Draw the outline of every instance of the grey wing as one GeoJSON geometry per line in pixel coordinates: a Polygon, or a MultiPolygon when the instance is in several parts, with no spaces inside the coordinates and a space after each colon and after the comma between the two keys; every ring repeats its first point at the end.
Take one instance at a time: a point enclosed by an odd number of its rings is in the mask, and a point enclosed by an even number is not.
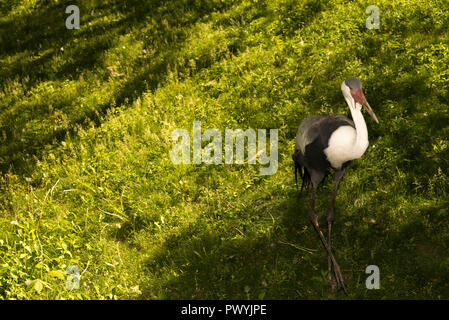
{"type": "Polygon", "coordinates": [[[327,117],[321,116],[311,116],[302,121],[297,131],[296,137],[295,150],[300,150],[302,154],[304,154],[306,145],[314,141],[316,137],[320,134],[319,129],[319,124],[327,117]]]}
{"type": "Polygon", "coordinates": [[[304,155],[306,146],[320,136],[323,143],[327,143],[327,141],[334,130],[343,125],[347,125],[351,126],[355,128],[353,121],[343,115],[335,114],[336,115],[324,116],[313,116],[309,117],[302,121],[298,129],[296,136],[295,150],[299,150],[304,155]]]}
{"type": "Polygon", "coordinates": [[[334,114],[336,115],[331,115],[327,117],[331,122],[335,122],[340,124],[341,125],[349,125],[355,128],[354,122],[350,119],[345,116],[338,114],[334,114]]]}

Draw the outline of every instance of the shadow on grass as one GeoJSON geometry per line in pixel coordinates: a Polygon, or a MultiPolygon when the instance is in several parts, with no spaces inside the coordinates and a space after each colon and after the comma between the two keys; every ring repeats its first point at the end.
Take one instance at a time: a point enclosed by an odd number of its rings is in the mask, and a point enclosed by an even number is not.
{"type": "MultiPolygon", "coordinates": [[[[94,22],[99,16],[94,12],[101,11],[103,16],[121,13],[120,19],[102,24],[95,24],[87,29],[75,30],[66,30],[65,21],[68,15],[63,4],[40,6],[32,12],[24,12],[21,16],[3,19],[0,25],[0,37],[4,45],[2,59],[9,62],[0,69],[0,78],[3,83],[18,81],[23,87],[28,104],[13,97],[5,97],[10,105],[1,110],[0,119],[3,118],[0,128],[3,138],[0,154],[0,170],[4,173],[9,170],[21,174],[30,174],[33,170],[34,157],[39,158],[43,150],[65,138],[66,134],[74,131],[77,125],[86,126],[92,121],[95,125],[99,125],[103,116],[112,105],[130,104],[145,91],[154,89],[164,81],[170,69],[177,61],[176,54],[184,44],[186,30],[197,21],[213,11],[220,10],[220,6],[203,1],[190,4],[180,0],[167,2],[161,1],[126,1],[128,2],[114,1],[94,5],[88,1],[79,3],[82,26],[94,22]],[[46,105],[36,105],[29,91],[44,82],[53,81],[57,84],[65,80],[75,80],[87,73],[94,72],[105,85],[116,82],[115,88],[110,100],[99,104],[77,109],[62,96],[42,103],[46,105]],[[152,22],[144,44],[154,49],[154,56],[134,66],[135,70],[124,79],[111,79],[102,62],[105,53],[114,46],[119,36],[144,28],[152,22]],[[53,130],[52,121],[54,110],[62,110],[70,115],[68,128],[59,128],[53,130]]],[[[90,94],[91,89],[80,93],[81,96],[90,94]]]]}
{"type": "MultiPolygon", "coordinates": [[[[318,242],[310,243],[308,235],[303,233],[298,237],[297,231],[308,224],[308,218],[298,217],[299,212],[293,201],[285,204],[286,208],[279,208],[273,212],[274,221],[266,225],[271,231],[258,234],[250,231],[248,227],[240,226],[238,221],[211,221],[201,218],[175,235],[168,237],[164,244],[147,262],[148,271],[158,280],[149,287],[144,288],[142,298],[151,298],[157,289],[159,297],[167,299],[274,299],[287,299],[313,297],[320,297],[323,286],[322,280],[313,260],[317,258],[314,249],[302,251],[294,247],[301,239],[305,242],[298,246],[306,245],[313,248],[321,246],[318,242]],[[309,288],[311,281],[315,287],[309,288]]],[[[261,216],[260,212],[244,213],[252,217],[261,216]]]]}
{"type": "MultiPolygon", "coordinates": [[[[357,215],[347,215],[344,211],[345,204],[337,202],[336,213],[338,217],[333,230],[333,248],[349,289],[349,296],[345,296],[342,292],[332,293],[325,279],[327,268],[327,255],[309,220],[308,213],[309,191],[296,199],[296,193],[292,193],[290,199],[276,203],[275,209],[258,211],[256,205],[244,213],[245,217],[229,219],[208,219],[200,218],[170,237],[147,260],[146,267],[153,280],[144,288],[141,298],[190,299],[350,299],[447,298],[448,276],[445,270],[449,263],[447,256],[447,232],[448,202],[420,207],[417,214],[405,221],[397,228],[390,228],[398,224],[388,209],[377,214],[378,221],[375,225],[367,223],[367,217],[372,216],[371,208],[358,209],[357,215]],[[365,268],[371,264],[379,265],[381,272],[381,290],[368,290],[365,286],[366,277],[365,268]],[[251,218],[264,225],[267,232],[254,232],[247,226],[238,224],[251,218]]],[[[325,214],[330,197],[326,196],[327,187],[320,190],[320,198],[317,210],[323,231],[327,229],[325,214]]]]}

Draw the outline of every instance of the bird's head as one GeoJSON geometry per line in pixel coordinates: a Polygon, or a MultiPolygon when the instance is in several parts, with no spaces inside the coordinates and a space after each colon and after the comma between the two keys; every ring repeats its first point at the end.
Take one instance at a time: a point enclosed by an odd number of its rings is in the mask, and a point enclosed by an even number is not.
{"type": "Polygon", "coordinates": [[[372,118],[378,123],[379,123],[377,118],[365,97],[362,88],[362,84],[360,80],[356,78],[352,77],[347,79],[342,83],[341,88],[344,96],[350,107],[359,110],[364,107],[372,118]]]}

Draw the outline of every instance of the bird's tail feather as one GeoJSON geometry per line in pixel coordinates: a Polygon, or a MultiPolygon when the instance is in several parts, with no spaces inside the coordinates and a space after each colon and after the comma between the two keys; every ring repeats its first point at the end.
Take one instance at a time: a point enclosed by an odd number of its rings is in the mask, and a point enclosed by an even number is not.
{"type": "Polygon", "coordinates": [[[295,166],[295,181],[297,186],[297,175],[298,171],[302,181],[300,193],[303,189],[305,186],[306,188],[310,185],[311,181],[311,178],[309,173],[306,167],[302,166],[299,160],[300,155],[299,152],[295,152],[292,156],[295,166]]]}

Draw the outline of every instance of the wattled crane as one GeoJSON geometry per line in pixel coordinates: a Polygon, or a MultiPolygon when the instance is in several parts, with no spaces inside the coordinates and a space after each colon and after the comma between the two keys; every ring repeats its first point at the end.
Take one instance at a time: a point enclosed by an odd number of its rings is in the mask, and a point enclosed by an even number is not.
{"type": "Polygon", "coordinates": [[[311,116],[302,121],[297,131],[295,149],[293,156],[295,167],[295,180],[298,170],[302,179],[301,190],[311,182],[313,189],[310,207],[310,218],[314,227],[319,235],[328,255],[328,272],[327,279],[332,288],[342,288],[347,293],[345,284],[338,264],[331,250],[331,231],[334,218],[334,207],[338,186],[350,161],[362,157],[368,146],[368,130],[362,112],[362,105],[378,124],[377,118],[366,99],[362,90],[362,84],[359,79],[351,77],[342,82],[341,88],[344,97],[350,109],[352,120],[342,115],[318,116],[311,116]],[[327,218],[328,226],[328,238],[327,242],[320,229],[314,207],[317,187],[326,175],[326,170],[330,167],[335,171],[335,178],[332,198],[327,218]],[[336,284],[332,279],[332,265],[335,274],[336,284]]]}

